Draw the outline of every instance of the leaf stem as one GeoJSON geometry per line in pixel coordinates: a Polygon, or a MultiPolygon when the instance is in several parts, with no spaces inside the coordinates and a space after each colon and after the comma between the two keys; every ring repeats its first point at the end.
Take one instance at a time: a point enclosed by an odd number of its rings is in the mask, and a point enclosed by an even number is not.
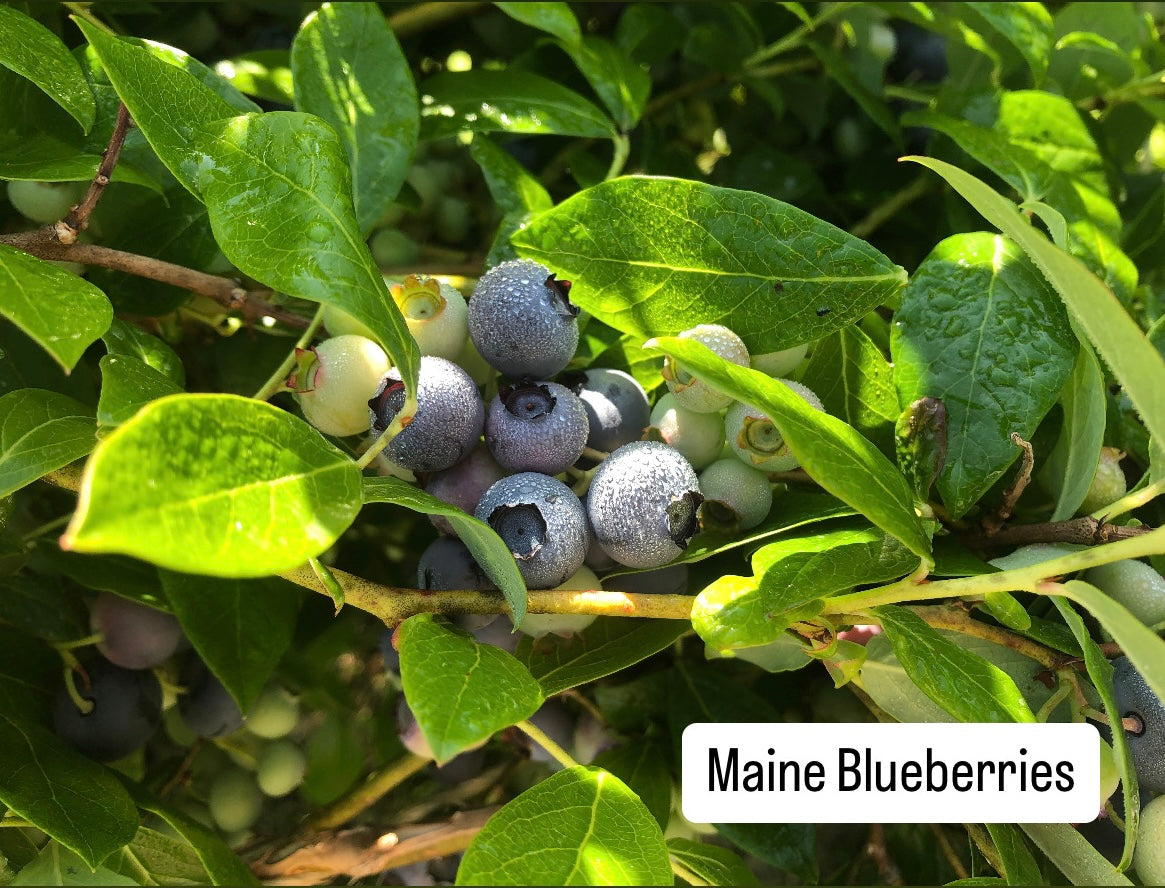
{"type": "Polygon", "coordinates": [[[620,175],[625,165],[628,158],[630,147],[630,141],[627,135],[621,133],[612,139],[614,150],[613,159],[603,181],[608,181],[620,175]]]}
{"type": "Polygon", "coordinates": [[[67,524],[72,518],[72,514],[66,514],[45,523],[22,535],[21,542],[27,544],[67,524]]]}
{"type": "Polygon", "coordinates": [[[433,760],[407,753],[405,755],[372,774],[365,782],[310,819],[307,826],[310,830],[319,831],[337,828],[343,825],[374,804],[406,780],[427,766],[433,760]]]}
{"type": "Polygon", "coordinates": [[[743,67],[750,68],[786,52],[799,46],[804,42],[804,38],[818,27],[830,19],[848,10],[858,4],[851,2],[839,2],[830,4],[812,21],[808,23],[803,23],[779,40],[755,52],[744,60],[743,67]]]}
{"type": "Polygon", "coordinates": [[[297,350],[306,348],[322,323],[324,310],[322,303],[296,343],[295,347],[268,379],[253,396],[254,399],[265,401],[286,388],[286,380],[295,362],[295,355],[297,350]]]}
{"type": "Polygon", "coordinates": [[[64,2],[63,5],[74,14],[92,24],[96,27],[108,34],[116,36],[116,31],[96,17],[89,8],[92,4],[89,2],[64,2]]]}
{"type": "Polygon", "coordinates": [[[356,461],[357,466],[362,470],[366,469],[381,453],[390,441],[411,422],[417,408],[417,402],[415,393],[408,393],[404,405],[382,433],[375,439],[371,445],[356,461]]]}
{"type": "Polygon", "coordinates": [[[563,768],[570,768],[579,767],[579,763],[574,760],[570,755],[544,732],[527,720],[516,722],[517,727],[528,735],[552,757],[561,764],[563,768]]]}
{"type": "Polygon", "coordinates": [[[388,17],[387,22],[398,38],[418,33],[432,27],[463,16],[472,14],[490,5],[485,2],[461,2],[457,3],[439,2],[425,2],[399,11],[388,17]]]}
{"type": "Polygon", "coordinates": [[[924,174],[871,209],[865,217],[849,229],[849,233],[861,239],[866,239],[875,231],[912,203],[927,194],[931,187],[930,179],[924,174]]]}

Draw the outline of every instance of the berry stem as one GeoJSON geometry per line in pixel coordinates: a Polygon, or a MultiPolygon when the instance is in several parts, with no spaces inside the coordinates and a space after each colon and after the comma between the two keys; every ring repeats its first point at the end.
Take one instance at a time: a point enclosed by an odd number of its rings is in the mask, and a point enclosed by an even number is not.
{"type": "Polygon", "coordinates": [[[405,755],[371,775],[365,782],[310,819],[307,825],[308,830],[320,831],[338,828],[351,820],[429,764],[431,760],[405,752],[405,755]]]}
{"type": "Polygon", "coordinates": [[[577,762],[545,733],[528,720],[516,722],[516,726],[524,732],[565,768],[572,768],[579,767],[579,763],[577,762]]]}
{"type": "Polygon", "coordinates": [[[280,365],[254,395],[254,399],[265,401],[279,392],[287,390],[286,382],[289,374],[294,366],[297,351],[306,348],[322,323],[324,306],[321,304],[305,330],[297,341],[296,345],[280,365]]]}
{"type": "Polygon", "coordinates": [[[1072,683],[1074,676],[1070,678],[1066,670],[1059,670],[1057,674],[1059,682],[1057,689],[1042,706],[1036,714],[1036,720],[1040,723],[1045,723],[1058,706],[1072,694],[1074,689],[1072,683]]]}
{"type": "Polygon", "coordinates": [[[356,464],[362,470],[367,468],[379,456],[390,441],[412,421],[418,406],[415,393],[408,392],[403,406],[386,428],[373,442],[369,448],[357,459],[356,464]]]}

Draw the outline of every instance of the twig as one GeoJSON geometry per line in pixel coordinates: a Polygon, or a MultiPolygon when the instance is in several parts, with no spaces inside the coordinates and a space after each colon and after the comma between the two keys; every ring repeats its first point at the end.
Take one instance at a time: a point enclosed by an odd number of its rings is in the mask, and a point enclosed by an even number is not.
{"type": "Polygon", "coordinates": [[[941,852],[958,879],[968,879],[969,873],[952,846],[941,825],[930,822],[929,826],[938,841],[941,852]]]}
{"type": "Polygon", "coordinates": [[[925,195],[931,188],[930,178],[921,176],[908,185],[896,192],[881,203],[871,209],[865,217],[849,229],[849,233],[859,238],[866,239],[875,231],[912,203],[925,195]]]}
{"type": "Polygon", "coordinates": [[[994,535],[1001,529],[1011,514],[1031,479],[1034,457],[1032,446],[1017,433],[1013,432],[1010,436],[1012,442],[1022,449],[1021,465],[1012,484],[1004,492],[1002,501],[996,513],[985,517],[982,522],[987,535],[994,535]]]}
{"type": "Polygon", "coordinates": [[[124,103],[119,105],[116,122],[107,147],[103,153],[98,169],[85,195],[78,205],[74,206],[61,224],[65,230],[57,229],[57,236],[62,243],[75,243],[78,232],[87,228],[90,215],[100,199],[105,189],[110,183],[113,171],[118,161],[126,135],[132,124],[129,112],[124,103]]]}
{"type": "Polygon", "coordinates": [[[1071,658],[1067,655],[1051,650],[1030,639],[1006,629],[975,620],[962,607],[946,605],[931,606],[916,606],[908,608],[936,629],[947,629],[987,640],[1011,649],[1054,671],[1060,668],[1071,658]]]}
{"type": "Polygon", "coordinates": [[[1011,526],[1003,528],[994,534],[979,533],[959,536],[964,543],[973,548],[1006,548],[1033,543],[1061,542],[1094,546],[1132,538],[1150,532],[1153,528],[1146,526],[1124,526],[1108,524],[1093,517],[1088,516],[1064,521],[1011,526]]]}
{"type": "Polygon", "coordinates": [[[402,757],[375,773],[364,783],[310,819],[307,825],[310,830],[319,831],[334,829],[346,823],[375,803],[410,777],[428,765],[431,760],[407,753],[402,757]]]}
{"type": "Polygon", "coordinates": [[[405,37],[457,18],[475,13],[489,5],[485,2],[429,2],[418,4],[388,16],[388,23],[397,37],[405,37]]]}
{"type": "Polygon", "coordinates": [[[886,845],[884,827],[880,824],[871,824],[867,843],[862,851],[876,864],[879,875],[885,884],[899,886],[904,884],[904,880],[900,871],[889,855],[886,845]]]}

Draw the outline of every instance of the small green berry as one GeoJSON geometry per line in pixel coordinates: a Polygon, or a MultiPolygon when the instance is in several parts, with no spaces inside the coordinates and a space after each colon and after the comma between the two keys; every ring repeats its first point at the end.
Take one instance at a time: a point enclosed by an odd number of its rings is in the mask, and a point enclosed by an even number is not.
{"type": "Polygon", "coordinates": [[[461,354],[468,340],[467,309],[466,300],[459,291],[444,281],[410,275],[401,283],[390,285],[390,291],[422,355],[431,355],[454,360],[461,354]]]}
{"type": "Polygon", "coordinates": [[[1139,836],[1134,855],[1134,867],[1143,885],[1165,885],[1165,796],[1159,796],[1141,808],[1139,836]]]}
{"type": "MultiPolygon", "coordinates": [[[[594,614],[538,614],[528,613],[523,620],[519,630],[535,638],[551,633],[565,637],[581,632],[597,619],[594,614]]],[[[600,581],[596,575],[590,568],[582,566],[567,580],[552,591],[590,591],[602,589],[600,581]]]]}
{"type": "Polygon", "coordinates": [[[1101,452],[1100,458],[1091,484],[1083,502],[1077,512],[1083,514],[1088,514],[1104,508],[1124,496],[1127,490],[1127,482],[1119,461],[1124,454],[1114,448],[1104,447],[1101,452]]]}
{"type": "Polygon", "coordinates": [[[1146,624],[1152,626],[1165,620],[1165,579],[1148,564],[1135,560],[1122,560],[1093,568],[1086,572],[1085,579],[1128,609],[1133,615],[1146,624]]]}
{"type": "Polygon", "coordinates": [[[48,224],[64,218],[79,198],[80,190],[78,183],[70,182],[44,182],[21,180],[9,182],[8,189],[8,198],[13,207],[31,221],[48,224]]]}
{"type": "Polygon", "coordinates": [[[306,769],[306,755],[292,740],[280,739],[269,744],[263,751],[258,759],[256,777],[259,789],[267,796],[277,798],[287,795],[302,783],[306,769]]]}
{"type": "Polygon", "coordinates": [[[306,419],[325,434],[343,437],[366,432],[370,426],[368,403],[375,393],[382,377],[389,368],[389,361],[383,350],[373,341],[360,336],[348,335],[329,338],[313,349],[298,352],[298,366],[287,383],[294,392],[306,419]]]}
{"type": "Polygon", "coordinates": [[[724,444],[724,423],[719,413],[700,413],[685,409],[679,405],[675,395],[668,393],[661,397],[650,415],[650,423],[657,431],[662,441],[683,455],[693,467],[698,470],[708,466],[718,458],[724,444]]]}
{"type": "Polygon", "coordinates": [[[245,771],[237,768],[231,768],[221,772],[211,784],[207,799],[207,804],[212,818],[221,831],[228,833],[248,829],[256,822],[261,811],[263,798],[253,776],[245,771]]]}
{"type": "Polygon", "coordinates": [[[245,726],[248,731],[256,736],[266,739],[276,739],[284,737],[295,728],[299,717],[299,708],[297,700],[286,689],[272,684],[262,692],[246,717],[245,726]]]}
{"type": "MultiPolygon", "coordinates": [[[[662,373],[670,391],[676,396],[677,404],[692,412],[714,413],[728,406],[732,401],[731,397],[720,392],[695,377],[676,361],[669,357],[665,361],[662,373]]],[[[737,334],[722,325],[704,324],[679,333],[679,338],[691,339],[704,345],[720,357],[741,366],[749,367],[749,354],[746,346],[737,334]]]]}
{"type": "MultiPolygon", "coordinates": [[[[726,438],[738,458],[748,465],[766,472],[788,471],[799,467],[799,462],[790,450],[779,430],[767,414],[758,408],[739,401],[730,407],[725,418],[726,438]]],[[[824,411],[823,404],[814,392],[798,382],[780,378],[779,381],[807,401],[815,410],[824,411]]]]}

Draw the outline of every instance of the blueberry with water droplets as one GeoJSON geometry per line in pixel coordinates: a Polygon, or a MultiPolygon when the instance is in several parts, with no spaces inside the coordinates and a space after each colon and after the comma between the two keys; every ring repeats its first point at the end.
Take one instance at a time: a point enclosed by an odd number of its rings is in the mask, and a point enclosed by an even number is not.
{"type": "MultiPolygon", "coordinates": [[[[480,436],[484,420],[484,406],[476,386],[466,372],[452,362],[440,357],[423,356],[420,363],[416,411],[411,422],[384,447],[384,455],[393,462],[413,472],[437,471],[451,467],[472,450],[480,436]]],[[[382,378],[380,386],[369,404],[373,435],[382,433],[404,406],[405,392],[398,368],[393,368],[382,378]]]]}
{"type": "Polygon", "coordinates": [[[762,522],[768,514],[773,502],[772,486],[764,473],[745,464],[738,459],[730,456],[710,464],[699,476],[700,488],[705,497],[705,510],[710,502],[722,504],[731,514],[740,530],[746,530],[754,527],[762,522]]]}
{"type": "MultiPolygon", "coordinates": [[[[728,409],[724,421],[726,437],[737,457],[747,465],[765,472],[789,471],[798,467],[800,463],[789,448],[780,431],[765,411],[744,402],[737,402],[728,409]]],[[[778,380],[809,403],[815,410],[824,411],[823,404],[815,393],[800,383],[785,379],[778,380]]]]}
{"type": "Polygon", "coordinates": [[[665,444],[654,442],[633,442],[615,450],[602,464],[593,476],[588,494],[587,511],[596,537],[608,554],[625,566],[647,569],[663,566],[680,555],[698,528],[697,511],[703,500],[695,471],[683,456],[665,444]]]}
{"type": "Polygon", "coordinates": [[[418,588],[431,591],[470,590],[493,590],[495,586],[478,564],[464,543],[458,539],[441,537],[431,543],[423,552],[418,563],[417,578],[418,588]]]}
{"type": "Polygon", "coordinates": [[[586,370],[567,374],[563,381],[581,400],[586,411],[589,429],[586,446],[604,452],[610,452],[627,443],[639,439],[650,418],[650,405],[643,387],[630,375],[622,371],[604,368],[591,368],[586,370]]]}
{"type": "Polygon", "coordinates": [[[1165,704],[1155,694],[1127,657],[1122,657],[1112,661],[1115,697],[1120,715],[1126,718],[1131,716],[1140,723],[1140,730],[1125,730],[1140,787],[1158,793],[1165,793],[1165,704]]]}
{"type": "Polygon", "coordinates": [[[470,337],[480,354],[499,372],[512,377],[548,378],[561,371],[573,357],[578,341],[577,308],[569,300],[570,282],[559,280],[544,266],[526,258],[503,263],[489,270],[481,277],[469,302],[468,321],[470,337]]]}
{"type": "Polygon", "coordinates": [[[484,431],[487,446],[502,467],[512,472],[530,471],[553,476],[564,471],[579,459],[585,446],[588,432],[587,414],[580,399],[564,386],[549,381],[500,387],[487,412],[484,431]]]}
{"type": "Polygon", "coordinates": [[[92,704],[92,710],[85,714],[79,710],[63,684],[59,686],[52,704],[52,718],[55,731],[63,739],[83,754],[98,761],[107,762],[123,758],[138,749],[148,741],[161,722],[162,694],[158,680],[151,671],[125,669],[101,659],[96,659],[81,670],[74,670],[68,677],[82,699],[92,704]]]}
{"type": "Polygon", "coordinates": [[[575,574],[582,565],[587,548],[586,515],[578,497],[564,484],[543,474],[524,472],[503,479],[491,487],[481,499],[475,516],[489,524],[508,546],[528,587],[534,589],[549,589],[559,585],[575,574]]]}

